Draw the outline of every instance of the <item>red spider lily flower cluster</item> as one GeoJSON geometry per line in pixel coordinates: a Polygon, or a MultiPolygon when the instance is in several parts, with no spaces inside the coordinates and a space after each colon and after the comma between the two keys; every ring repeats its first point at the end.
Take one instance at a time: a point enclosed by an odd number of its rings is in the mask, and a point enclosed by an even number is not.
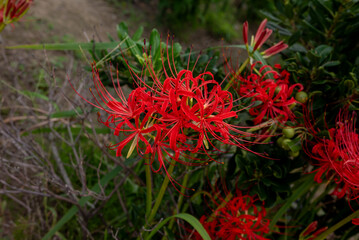
{"type": "Polygon", "coordinates": [[[328,227],[324,227],[317,230],[318,224],[318,223],[319,222],[315,221],[313,222],[307,226],[307,228],[300,234],[299,239],[300,240],[313,240],[322,233],[328,229],[328,227]]]}
{"type": "Polygon", "coordinates": [[[0,33],[6,25],[14,22],[21,18],[26,12],[32,2],[32,0],[0,0],[0,33]]]}
{"type": "MultiPolygon", "coordinates": [[[[262,66],[257,73],[254,69],[258,63],[254,63],[251,67],[249,74],[243,75],[234,75],[236,78],[235,90],[236,89],[240,97],[249,97],[254,106],[250,107],[249,113],[255,117],[253,121],[255,125],[271,119],[272,119],[284,124],[288,120],[293,121],[295,120],[295,116],[290,107],[297,102],[292,95],[296,87],[298,92],[303,91],[303,86],[299,83],[290,85],[289,80],[290,74],[285,70],[279,72],[266,65],[262,66]]],[[[280,65],[276,63],[275,67],[279,70],[281,69],[280,65]]]]}
{"type": "Polygon", "coordinates": [[[307,152],[309,156],[316,160],[315,165],[320,166],[316,171],[315,179],[318,183],[322,182],[323,175],[329,180],[334,180],[337,185],[333,193],[335,195],[339,198],[346,196],[352,200],[358,198],[359,188],[359,135],[356,130],[355,126],[356,122],[356,113],[354,112],[350,115],[347,109],[338,114],[336,123],[336,127],[328,130],[329,134],[329,138],[325,138],[323,139],[316,136],[318,133],[311,124],[307,121],[308,127],[315,136],[315,141],[311,153],[307,152]]]}
{"type": "MultiPolygon", "coordinates": [[[[101,80],[97,69],[93,66],[93,78],[96,95],[92,92],[96,103],[89,103],[109,114],[106,120],[102,120],[99,113],[99,121],[113,130],[115,135],[124,134],[125,139],[116,144],[110,145],[111,149],[116,150],[116,155],[121,156],[125,146],[129,146],[127,157],[131,155],[136,147],[139,155],[150,157],[150,162],[152,169],[156,173],[163,169],[167,174],[173,184],[172,179],[167,172],[166,165],[172,159],[180,163],[192,166],[205,165],[214,160],[211,156],[213,151],[220,152],[222,144],[233,145],[248,150],[246,146],[250,143],[247,139],[254,135],[243,131],[240,127],[227,123],[226,120],[237,117],[239,110],[235,110],[233,95],[228,91],[222,90],[221,86],[214,78],[213,74],[207,71],[197,76],[193,76],[193,71],[187,69],[177,72],[176,68],[170,65],[167,72],[163,66],[164,81],[162,82],[158,74],[154,72],[150,61],[147,61],[145,72],[149,72],[148,80],[145,76],[139,76],[128,66],[137,86],[126,98],[122,91],[117,76],[117,83],[113,78],[117,99],[106,89],[101,80]],[[206,159],[194,158],[192,154],[202,154],[206,159]],[[153,166],[153,162],[158,162],[158,167],[153,166]],[[221,145],[216,145],[213,141],[218,141],[221,145]]],[[[164,66],[166,61],[162,60],[164,66]]]]}
{"type": "MultiPolygon", "coordinates": [[[[264,19],[260,25],[258,29],[254,38],[252,35],[251,45],[253,48],[253,52],[261,48],[261,46],[265,43],[272,33],[272,30],[265,28],[268,19],[264,19]]],[[[267,58],[276,54],[284,50],[289,46],[282,41],[280,41],[280,42],[260,53],[266,58],[267,58]]],[[[248,50],[248,22],[246,21],[243,25],[243,39],[245,44],[248,50]]]]}
{"type": "MultiPolygon", "coordinates": [[[[262,240],[267,240],[262,235],[269,233],[269,227],[270,221],[264,217],[266,217],[266,212],[263,201],[260,206],[255,205],[259,200],[258,198],[247,195],[242,195],[241,191],[237,191],[237,195],[230,200],[222,207],[218,209],[210,216],[203,215],[200,219],[200,221],[212,239],[245,240],[253,240],[257,239],[262,240]]],[[[202,239],[196,231],[191,239],[202,239]]]]}

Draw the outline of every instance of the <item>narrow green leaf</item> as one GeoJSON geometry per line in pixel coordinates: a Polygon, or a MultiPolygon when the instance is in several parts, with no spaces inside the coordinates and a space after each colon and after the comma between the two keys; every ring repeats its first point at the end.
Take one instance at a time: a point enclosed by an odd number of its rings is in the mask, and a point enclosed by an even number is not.
{"type": "Polygon", "coordinates": [[[278,24],[273,22],[268,22],[268,28],[275,30],[276,30],[281,34],[286,36],[290,36],[293,34],[287,29],[282,27],[278,24]]]}
{"type": "Polygon", "coordinates": [[[174,43],[172,49],[173,47],[173,53],[174,57],[175,57],[179,56],[182,50],[182,46],[178,43],[174,43]]]}
{"type": "Polygon", "coordinates": [[[157,29],[153,29],[150,36],[151,56],[152,55],[153,62],[157,62],[156,61],[160,56],[160,35],[157,29]]]}
{"type": "Polygon", "coordinates": [[[97,50],[112,49],[118,46],[122,42],[119,41],[115,42],[101,42],[97,43],[93,42],[81,43],[63,43],[43,44],[25,45],[9,46],[4,48],[8,49],[12,49],[39,50],[63,50],[61,51],[68,50],[79,50],[83,49],[88,50],[96,49],[97,50]]]}
{"type": "MultiPolygon", "coordinates": [[[[139,48],[134,40],[130,38],[129,34],[128,33],[128,28],[126,23],[125,22],[121,22],[121,23],[117,25],[117,33],[119,38],[124,41],[132,54],[134,56],[138,59],[141,58],[142,54],[141,49],[139,49],[139,48]]],[[[137,35],[140,33],[136,34],[137,35]]]]}
{"type": "MultiPolygon", "coordinates": [[[[44,127],[32,130],[31,133],[34,134],[48,133],[54,130],[59,133],[64,133],[68,132],[68,131],[67,127],[63,127],[54,127],[53,129],[46,127],[44,127]]],[[[98,134],[109,134],[111,133],[111,129],[107,128],[94,128],[94,131],[98,134]]],[[[81,126],[72,126],[71,128],[71,132],[76,135],[80,133],[83,127],[81,126]]],[[[88,132],[92,132],[92,128],[86,127],[86,131],[88,132]]],[[[24,136],[28,135],[27,131],[26,133],[25,131],[24,136]]]]}
{"type": "Polygon", "coordinates": [[[312,21],[320,24],[322,29],[326,30],[327,27],[331,25],[330,24],[326,22],[325,23],[326,17],[317,7],[313,2],[309,2],[309,14],[311,17],[312,21]]]}
{"type": "Polygon", "coordinates": [[[21,91],[22,94],[30,98],[37,98],[42,99],[47,101],[49,100],[48,97],[40,93],[36,92],[27,91],[25,90],[26,91],[21,91]]]}
{"type": "Polygon", "coordinates": [[[327,239],[328,235],[329,235],[346,224],[353,219],[359,217],[359,210],[356,211],[340,221],[333,226],[328,229],[315,238],[315,240],[322,240],[327,239]]]}
{"type": "Polygon", "coordinates": [[[321,45],[317,47],[316,46],[315,50],[317,54],[319,54],[320,57],[325,58],[333,51],[333,47],[326,45],[321,45]]]}
{"type": "Polygon", "coordinates": [[[136,42],[132,40],[132,39],[128,37],[125,41],[126,44],[128,49],[129,49],[133,56],[134,56],[138,59],[142,58],[142,53],[141,49],[137,46],[136,42]]]}
{"type": "Polygon", "coordinates": [[[331,7],[326,6],[326,4],[321,0],[313,0],[314,3],[319,7],[320,7],[325,10],[333,17],[334,17],[334,13],[333,12],[330,8],[331,7]]]}
{"type": "Polygon", "coordinates": [[[198,219],[191,215],[186,213],[181,213],[179,214],[175,215],[167,218],[158,224],[151,232],[147,237],[146,240],[150,240],[156,232],[170,220],[170,219],[175,218],[180,218],[186,221],[200,234],[203,239],[204,240],[212,240],[203,226],[199,221],[198,219]]]}
{"type": "MultiPolygon", "coordinates": [[[[51,228],[49,232],[42,238],[42,240],[46,240],[51,239],[54,234],[65,224],[75,216],[75,215],[79,210],[76,206],[72,206],[69,210],[56,224],[55,226],[51,228]]],[[[117,176],[122,169],[122,167],[118,166],[115,168],[101,179],[100,182],[101,186],[104,186],[111,180],[116,176],[117,176]]],[[[78,202],[80,206],[83,206],[93,197],[89,196],[85,196],[87,197],[82,197],[78,202]]],[[[100,190],[100,185],[96,184],[91,190],[94,192],[98,193],[100,190]]]]}
{"type": "Polygon", "coordinates": [[[287,144],[289,145],[288,146],[291,151],[294,152],[300,151],[302,148],[301,140],[300,138],[296,138],[287,144]]]}
{"type": "Polygon", "coordinates": [[[132,38],[134,41],[138,41],[140,40],[144,30],[143,26],[140,26],[136,31],[133,36],[132,38]]]}
{"type": "Polygon", "coordinates": [[[329,61],[323,64],[322,66],[325,67],[329,67],[336,66],[340,64],[340,61],[336,60],[337,61],[329,61]]]}
{"type": "Polygon", "coordinates": [[[322,36],[325,37],[325,34],[313,26],[312,24],[305,20],[301,21],[308,27],[316,33],[317,33],[322,36]]]}
{"type": "Polygon", "coordinates": [[[290,50],[294,52],[299,52],[306,53],[307,51],[307,49],[302,45],[298,43],[297,43],[293,44],[293,45],[289,47],[289,51],[290,50]]]}
{"type": "MultiPolygon", "coordinates": [[[[50,118],[60,118],[73,117],[83,113],[83,111],[79,108],[75,108],[77,109],[69,110],[68,110],[56,112],[50,115],[50,118]]],[[[94,108],[91,112],[97,112],[98,110],[94,108]]]]}
{"type": "Polygon", "coordinates": [[[281,217],[290,207],[293,202],[304,194],[308,192],[308,191],[312,186],[313,180],[314,182],[314,176],[312,175],[314,174],[306,176],[306,177],[304,181],[293,193],[291,197],[286,200],[284,205],[278,210],[272,219],[269,226],[272,230],[274,226],[275,226],[277,222],[281,217]]]}
{"type": "Polygon", "coordinates": [[[117,28],[117,32],[118,38],[122,40],[126,38],[128,35],[128,27],[126,23],[124,22],[122,22],[116,26],[117,28]]]}

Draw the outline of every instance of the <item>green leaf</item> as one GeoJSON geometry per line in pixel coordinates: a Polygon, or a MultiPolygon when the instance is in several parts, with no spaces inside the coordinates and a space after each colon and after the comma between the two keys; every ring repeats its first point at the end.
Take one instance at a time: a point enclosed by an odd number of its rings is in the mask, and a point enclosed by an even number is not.
{"type": "Polygon", "coordinates": [[[263,10],[259,10],[260,13],[269,19],[276,22],[279,22],[282,21],[271,13],[263,10]]]}
{"type": "Polygon", "coordinates": [[[122,22],[116,26],[117,30],[117,34],[119,39],[123,40],[124,39],[128,36],[128,27],[126,23],[124,22],[122,22]]]}
{"type": "Polygon", "coordinates": [[[25,89],[25,91],[21,91],[21,93],[24,93],[22,94],[30,98],[37,98],[42,99],[47,101],[49,100],[47,96],[44,95],[37,92],[26,91],[25,89]]]}
{"type": "Polygon", "coordinates": [[[133,36],[132,38],[134,41],[138,41],[140,40],[144,30],[143,26],[140,26],[136,31],[133,36]]]}
{"type": "Polygon", "coordinates": [[[159,57],[160,53],[159,46],[160,48],[160,35],[157,29],[153,29],[150,36],[151,56],[152,55],[153,60],[155,60],[159,57]]]}
{"type": "MultiPolygon", "coordinates": [[[[54,130],[59,133],[67,133],[68,131],[67,127],[63,127],[63,126],[61,127],[55,127],[51,129],[52,128],[43,127],[32,130],[31,133],[34,134],[48,133],[54,130]]],[[[110,134],[111,132],[112,131],[108,128],[95,128],[93,129],[89,127],[86,127],[86,131],[88,132],[92,132],[93,130],[98,134],[110,134]]],[[[82,126],[72,126],[71,128],[71,132],[76,135],[77,134],[81,133],[81,132],[83,128],[82,126]]],[[[26,135],[25,136],[29,134],[26,132],[22,134],[26,135]]]]}
{"type": "Polygon", "coordinates": [[[272,229],[276,224],[277,222],[281,217],[290,207],[292,203],[304,194],[308,192],[308,191],[312,186],[312,184],[314,180],[314,176],[313,174],[307,176],[302,184],[298,187],[295,190],[291,196],[291,197],[286,200],[284,205],[279,209],[271,220],[269,227],[272,229]]]}
{"type": "Polygon", "coordinates": [[[260,199],[261,200],[263,201],[267,199],[267,194],[266,187],[263,183],[259,182],[256,186],[257,186],[257,190],[259,190],[257,192],[260,199]]]}
{"type": "Polygon", "coordinates": [[[320,85],[325,84],[331,81],[332,80],[324,79],[317,79],[313,81],[312,80],[312,84],[320,85]]]}
{"type": "Polygon", "coordinates": [[[296,138],[294,139],[290,142],[288,144],[289,149],[293,152],[296,152],[301,150],[302,148],[302,146],[300,138],[296,138]]]}
{"type": "Polygon", "coordinates": [[[191,215],[186,213],[181,213],[176,215],[175,215],[167,218],[158,224],[145,239],[148,240],[150,240],[160,228],[166,224],[170,219],[175,218],[180,218],[186,221],[200,234],[203,239],[204,240],[212,240],[203,226],[199,221],[198,219],[191,215]]]}
{"type": "Polygon", "coordinates": [[[336,66],[340,64],[340,61],[336,60],[337,61],[329,61],[323,64],[322,66],[325,67],[329,67],[336,66]]]}
{"type": "Polygon", "coordinates": [[[139,48],[134,40],[129,37],[128,32],[128,28],[126,23],[125,22],[121,22],[121,23],[117,25],[117,31],[118,37],[122,40],[124,40],[132,55],[136,57],[139,61],[142,56],[142,52],[140,48],[139,48]]]}
{"type": "Polygon", "coordinates": [[[202,54],[198,60],[197,64],[199,65],[203,64],[208,63],[209,59],[209,56],[205,54],[203,56],[202,54]]]}
{"type": "MultiPolygon", "coordinates": [[[[79,108],[75,108],[77,109],[62,111],[56,112],[51,114],[50,117],[51,118],[62,118],[78,116],[78,115],[83,113],[83,111],[79,108]]],[[[94,108],[91,112],[97,112],[98,110],[94,108]]]]}
{"type": "MultiPolygon", "coordinates": [[[[316,6],[321,8],[321,9],[325,10],[333,17],[334,17],[334,13],[332,11],[330,7],[326,6],[326,4],[321,0],[312,0],[316,5],[316,6]]],[[[325,1],[326,3],[329,1],[325,1]]]]}
{"type": "Polygon", "coordinates": [[[112,49],[116,47],[122,43],[119,41],[115,42],[101,42],[97,43],[93,42],[81,43],[64,43],[44,44],[24,45],[20,45],[4,47],[7,49],[11,49],[40,50],[63,50],[61,51],[70,50],[82,50],[80,49],[91,50],[95,49],[97,50],[112,49]]]}
{"type": "Polygon", "coordinates": [[[268,28],[275,30],[279,31],[277,32],[279,33],[286,36],[290,36],[293,34],[290,31],[280,26],[280,25],[273,22],[268,22],[267,27],[268,25],[268,28]]]}
{"type": "Polygon", "coordinates": [[[182,50],[182,46],[178,43],[174,43],[176,44],[173,44],[173,53],[174,57],[175,57],[179,56],[182,50]]]}
{"type": "Polygon", "coordinates": [[[326,45],[321,45],[317,47],[316,46],[315,50],[318,55],[322,58],[324,59],[324,58],[328,57],[329,54],[333,51],[333,47],[326,45]]]}
{"type": "Polygon", "coordinates": [[[313,31],[318,34],[324,37],[325,37],[325,34],[313,26],[312,24],[305,20],[302,21],[302,22],[313,31]]]}
{"type": "Polygon", "coordinates": [[[314,95],[322,95],[323,93],[324,92],[317,90],[319,91],[314,91],[310,92],[309,97],[307,98],[311,99],[314,95]]]}
{"type": "Polygon", "coordinates": [[[289,47],[289,51],[290,50],[294,52],[299,52],[306,53],[307,51],[307,49],[302,45],[298,43],[297,43],[293,44],[293,45],[289,47]]]}
{"type": "Polygon", "coordinates": [[[318,65],[321,58],[316,52],[312,50],[313,51],[309,51],[307,54],[308,59],[309,58],[312,63],[312,64],[317,66],[318,65]]]}
{"type": "MultiPolygon", "coordinates": [[[[65,224],[74,217],[79,210],[77,206],[72,206],[67,212],[56,224],[55,226],[51,228],[49,232],[42,238],[42,240],[46,240],[51,239],[54,234],[65,224]]],[[[115,177],[118,176],[119,172],[123,169],[119,166],[115,167],[112,171],[108,173],[100,180],[100,184],[96,184],[91,190],[96,193],[99,193],[101,188],[100,189],[100,185],[104,186],[115,177]]],[[[81,198],[78,203],[80,206],[84,206],[92,197],[91,196],[87,196],[81,198]]]]}
{"type": "Polygon", "coordinates": [[[128,38],[125,39],[125,44],[126,42],[127,47],[130,51],[132,54],[132,55],[136,57],[139,62],[140,60],[143,56],[141,49],[137,46],[136,42],[132,40],[132,39],[128,37],[128,38]]]}
{"type": "Polygon", "coordinates": [[[312,22],[315,22],[320,24],[322,28],[326,30],[326,26],[331,26],[325,22],[325,18],[326,16],[316,8],[318,7],[314,5],[313,2],[309,2],[309,14],[311,17],[312,22]]]}

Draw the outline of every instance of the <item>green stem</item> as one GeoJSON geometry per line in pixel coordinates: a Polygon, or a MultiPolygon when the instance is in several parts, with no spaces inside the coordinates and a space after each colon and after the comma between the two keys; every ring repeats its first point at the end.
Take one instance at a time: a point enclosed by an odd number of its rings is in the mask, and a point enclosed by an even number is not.
{"type": "Polygon", "coordinates": [[[146,181],[146,215],[144,216],[148,217],[150,214],[152,206],[152,186],[151,171],[149,161],[150,163],[150,159],[148,157],[148,161],[145,165],[146,181]]]}
{"type": "MultiPolygon", "coordinates": [[[[183,180],[181,189],[180,193],[181,193],[179,196],[177,206],[177,211],[174,215],[179,213],[183,202],[184,193],[186,188],[189,176],[188,172],[187,172],[184,177],[183,180]]],[[[173,225],[175,221],[175,218],[172,218],[169,224],[169,229],[172,229],[173,225]]]]}
{"type": "Polygon", "coordinates": [[[253,69],[260,78],[262,75],[256,68],[253,68],[253,69]]]}
{"type": "Polygon", "coordinates": [[[217,211],[217,210],[222,208],[230,201],[233,196],[233,195],[234,194],[231,193],[227,194],[226,198],[221,203],[211,215],[209,219],[208,218],[208,222],[211,222],[215,216],[215,215],[217,211]]]}
{"type": "Polygon", "coordinates": [[[322,240],[326,239],[327,236],[347,223],[353,219],[357,217],[359,217],[359,210],[356,211],[339,222],[333,226],[328,229],[320,235],[313,240],[322,240]]]}
{"type": "Polygon", "coordinates": [[[151,225],[152,222],[162,201],[162,199],[167,188],[169,182],[169,178],[168,176],[172,174],[176,161],[172,159],[170,166],[168,169],[167,174],[158,194],[154,205],[150,214],[147,220],[147,224],[150,225],[151,225]]]}
{"type": "Polygon", "coordinates": [[[223,90],[225,90],[225,91],[229,89],[229,88],[233,83],[233,82],[238,75],[243,71],[249,62],[250,60],[250,58],[247,58],[245,62],[241,65],[239,69],[235,74],[230,80],[224,88],[223,90]]]}

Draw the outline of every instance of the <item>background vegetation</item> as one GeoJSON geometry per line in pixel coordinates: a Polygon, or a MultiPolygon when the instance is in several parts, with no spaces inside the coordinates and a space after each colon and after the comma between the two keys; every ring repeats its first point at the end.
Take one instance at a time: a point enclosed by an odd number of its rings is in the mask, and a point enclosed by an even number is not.
{"type": "MultiPolygon", "coordinates": [[[[223,53],[237,66],[236,53],[245,54],[245,50],[237,44],[242,41],[242,22],[248,19],[252,33],[264,17],[268,19],[268,26],[276,34],[266,44],[283,40],[289,45],[288,49],[268,60],[269,64],[279,63],[291,74],[290,83],[301,83],[311,100],[307,106],[313,111],[317,129],[326,129],[335,125],[338,110],[350,102],[350,110],[358,111],[358,64],[359,5],[357,1],[319,0],[306,1],[292,0],[282,2],[242,1],[175,1],[135,2],[111,0],[100,4],[107,4],[119,14],[123,10],[126,19],[118,19],[118,24],[110,34],[85,41],[74,36],[54,33],[52,24],[33,18],[30,11],[26,20],[3,34],[1,69],[0,134],[0,239],[136,239],[146,224],[146,176],[143,157],[133,155],[129,158],[118,157],[106,147],[112,142],[119,142],[109,129],[97,123],[96,109],[82,100],[71,88],[68,79],[85,98],[92,99],[91,93],[87,90],[91,85],[90,63],[96,61],[100,71],[100,77],[109,88],[112,84],[111,77],[117,67],[121,83],[129,94],[133,86],[133,79],[123,58],[129,61],[134,72],[141,73],[143,63],[150,57],[156,72],[162,69],[160,46],[165,47],[167,30],[175,34],[174,43],[170,43],[170,56],[179,70],[196,64],[195,75],[206,70],[212,72],[216,79],[223,79],[228,74],[223,53]],[[44,27],[52,36],[12,49],[8,47],[22,42],[6,40],[17,31],[28,32],[44,27]],[[142,48],[151,46],[151,54],[145,55],[142,48]],[[137,23],[134,16],[141,16],[143,23],[137,23]],[[226,50],[214,47],[234,45],[226,50]],[[191,49],[190,44],[195,41],[198,47],[191,49]]],[[[314,183],[312,175],[302,174],[315,170],[312,160],[304,151],[301,140],[306,133],[303,120],[293,137],[285,137],[287,146],[278,140],[283,137],[281,128],[275,129],[269,143],[253,147],[252,151],[268,153],[275,161],[238,149],[228,149],[217,157],[225,164],[212,163],[205,167],[178,166],[174,173],[177,181],[184,183],[186,173],[190,179],[186,187],[211,193],[217,188],[226,187],[230,193],[238,188],[264,201],[268,217],[271,221],[269,239],[297,239],[310,223],[318,220],[318,228],[331,227],[359,208],[356,202],[328,194],[336,187],[335,182],[314,183]]],[[[198,194],[184,197],[170,186],[165,195],[155,221],[185,212],[198,218],[211,211],[209,199],[198,194]]],[[[192,221],[183,216],[161,228],[153,240],[165,236],[169,239],[184,238],[193,227],[187,223],[192,221]]],[[[349,222],[331,234],[331,239],[356,239],[359,229],[349,222]]],[[[152,174],[153,193],[158,194],[165,174],[152,174]]],[[[300,120],[303,113],[298,105],[293,110],[300,120]]],[[[252,120],[248,113],[243,113],[241,123],[252,120]]],[[[225,197],[226,190],[219,193],[225,197]]],[[[30,7],[37,8],[36,2],[30,7]]]]}

